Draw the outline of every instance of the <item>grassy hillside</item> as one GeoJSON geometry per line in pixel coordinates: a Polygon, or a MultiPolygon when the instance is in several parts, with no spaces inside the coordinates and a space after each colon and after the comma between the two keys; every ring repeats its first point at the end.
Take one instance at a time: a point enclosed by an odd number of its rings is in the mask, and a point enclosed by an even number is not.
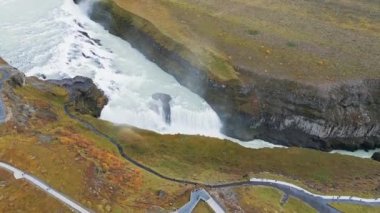
{"type": "Polygon", "coordinates": [[[365,196],[380,196],[378,189],[379,183],[380,164],[374,161],[336,154],[331,154],[319,151],[298,148],[278,149],[261,149],[257,150],[244,148],[232,142],[204,137],[177,135],[160,135],[156,133],[125,127],[116,127],[109,123],[91,118],[85,118],[102,131],[115,138],[122,144],[126,153],[141,162],[165,174],[169,174],[174,177],[202,181],[207,183],[245,180],[250,177],[266,177],[280,179],[296,183],[317,192],[331,194],[353,194],[365,196]]]}
{"type": "MultiPolygon", "coordinates": [[[[120,156],[114,146],[108,141],[90,131],[76,121],[68,117],[64,112],[63,105],[67,100],[67,94],[65,90],[59,87],[29,79],[26,86],[15,90],[15,96],[6,98],[6,103],[15,107],[11,120],[0,126],[0,161],[9,163],[41,179],[56,189],[96,212],[137,212],[150,210],[167,212],[178,208],[186,203],[194,186],[173,183],[154,176],[134,166],[120,156]],[[24,115],[26,106],[30,107],[33,112],[21,125],[17,120],[24,115]],[[160,197],[159,192],[164,193],[160,197]]],[[[49,210],[64,212],[68,211],[66,207],[33,186],[22,181],[15,180],[12,175],[0,169],[0,183],[6,185],[0,187],[0,209],[7,211],[20,210],[26,208],[31,212],[43,212],[49,210]],[[38,202],[33,201],[38,198],[38,202]]],[[[195,167],[191,169],[193,162],[178,158],[178,153],[173,153],[173,159],[179,160],[177,165],[171,160],[166,163],[165,170],[159,170],[174,177],[179,177],[178,172],[185,172],[186,176],[180,176],[187,179],[215,182],[241,179],[240,171],[231,171],[227,174],[217,175],[218,179],[206,178],[205,174],[210,174],[213,170],[208,171],[207,166],[213,165],[212,158],[204,159],[206,167],[195,167]],[[203,178],[195,178],[198,171],[203,178]],[[177,170],[179,165],[185,166],[181,170],[177,170]]],[[[171,136],[160,136],[154,133],[135,129],[123,129],[123,132],[129,131],[130,137],[134,135],[144,141],[144,136],[150,143],[155,141],[164,147],[172,146],[170,140],[165,146],[161,142],[171,138],[171,136]]],[[[207,145],[208,142],[219,143],[222,147],[231,143],[208,138],[185,136],[173,136],[172,141],[176,143],[176,138],[190,139],[207,145]]],[[[132,156],[139,160],[150,159],[146,163],[157,160],[158,155],[148,156],[133,148],[127,147],[129,154],[134,152],[132,156]]],[[[99,120],[95,120],[98,125],[105,126],[108,131],[119,131],[119,128],[99,120]]],[[[200,205],[196,211],[203,212],[209,209],[204,205],[200,205]]],[[[157,147],[153,146],[149,152],[156,152],[157,147]]],[[[158,163],[169,157],[166,153],[158,163]]],[[[230,165],[220,165],[227,170],[230,165]]],[[[267,204],[263,203],[260,207],[267,208],[267,204]]],[[[181,151],[188,148],[185,143],[181,151]]],[[[156,165],[151,165],[156,169],[156,165]]],[[[129,139],[138,139],[133,137],[129,139]]]]}
{"type": "MultiPolygon", "coordinates": [[[[17,96],[21,98],[14,111],[12,119],[8,122],[0,126],[0,161],[9,163],[43,180],[56,189],[72,198],[85,206],[98,212],[106,212],[108,208],[115,212],[137,211],[157,206],[168,209],[183,205],[183,203],[176,203],[177,199],[187,191],[189,187],[168,182],[146,173],[135,167],[121,158],[115,148],[111,144],[95,134],[87,130],[79,124],[64,114],[63,104],[66,100],[67,94],[62,88],[50,85],[37,83],[33,85],[29,82],[27,86],[15,90],[17,96]],[[21,115],[16,112],[29,105],[33,112],[23,124],[17,123],[17,119],[25,113],[21,111],[21,115]],[[166,196],[159,198],[155,192],[164,189],[166,196]]],[[[24,193],[12,194],[12,196],[23,197],[24,193]]],[[[7,100],[8,104],[13,104],[14,97],[7,100]]],[[[42,211],[44,207],[36,204],[36,208],[42,211]]],[[[15,202],[15,206],[25,205],[15,202]]]]}
{"type": "MultiPolygon", "coordinates": [[[[207,1],[189,0],[111,0],[120,7],[149,21],[165,35],[185,46],[193,52],[198,58],[189,60],[208,68],[214,77],[224,80],[229,80],[239,78],[244,81],[249,74],[240,72],[236,67],[242,67],[256,73],[312,83],[331,82],[350,79],[379,78],[380,56],[378,50],[380,46],[380,6],[376,0],[357,1],[353,0],[327,1],[291,0],[259,0],[255,1],[245,0],[211,0],[207,1]]],[[[156,40],[160,41],[160,37],[153,31],[146,29],[156,40]]],[[[170,50],[170,45],[166,44],[170,50]]]]}
{"type": "MultiPolygon", "coordinates": [[[[14,89],[14,94],[7,86],[4,100],[12,109],[11,120],[0,126],[0,161],[9,163],[43,180],[53,187],[89,208],[99,212],[107,212],[172,211],[188,202],[191,190],[196,186],[174,183],[160,178],[144,171],[122,158],[114,145],[108,140],[96,134],[66,114],[63,108],[64,103],[68,100],[66,91],[62,88],[45,83],[29,77],[26,86],[14,89]]],[[[82,116],[100,130],[118,140],[122,145],[125,152],[136,160],[170,177],[212,183],[246,180],[250,177],[268,177],[289,181],[317,192],[332,194],[347,194],[379,197],[379,182],[380,164],[373,161],[303,149],[269,149],[255,150],[244,148],[232,142],[198,136],[164,135],[128,127],[118,126],[87,116],[82,116]]],[[[35,196],[28,192],[34,192],[34,187],[19,185],[17,181],[12,181],[7,173],[0,171],[1,180],[11,181],[12,186],[4,189],[4,198],[15,198],[14,207],[24,208],[35,196]],[[23,193],[24,188],[27,192],[23,193]]],[[[253,205],[253,209],[292,208],[309,209],[302,202],[291,199],[286,206],[280,208],[277,204],[280,192],[272,192],[278,195],[261,198],[267,201],[257,206],[253,205]]],[[[237,203],[243,207],[252,205],[245,202],[252,196],[257,196],[257,190],[247,186],[247,193],[244,187],[235,192],[240,196],[237,203]]],[[[40,213],[51,202],[52,208],[61,209],[60,204],[48,198],[44,198],[33,206],[40,213]]],[[[13,209],[7,206],[0,200],[0,208],[13,209]]],[[[200,205],[200,212],[205,209],[200,205]]],[[[44,193],[37,191],[36,195],[44,193]]],[[[221,203],[226,198],[221,197],[221,203]]],[[[227,210],[234,209],[227,206],[227,210]]]]}
{"type": "Polygon", "coordinates": [[[9,173],[2,170],[0,170],[0,212],[51,212],[52,209],[56,210],[56,212],[68,213],[72,211],[71,210],[53,198],[48,196],[46,193],[41,191],[34,186],[22,180],[15,180],[13,176],[9,173]]]}
{"type": "Polygon", "coordinates": [[[234,190],[237,195],[237,198],[241,204],[241,207],[248,212],[292,212],[313,213],[317,213],[314,209],[295,198],[291,197],[282,206],[280,202],[283,195],[281,192],[276,189],[271,188],[267,187],[252,187],[250,188],[238,188],[234,190]]]}
{"type": "MultiPolygon", "coordinates": [[[[4,101],[13,108],[11,120],[4,124],[0,125],[0,161],[9,163],[39,178],[59,191],[67,195],[84,206],[97,212],[145,212],[149,210],[156,212],[170,212],[186,203],[194,186],[173,183],[154,176],[136,167],[121,157],[114,146],[110,142],[90,131],[82,125],[68,116],[64,113],[63,106],[67,99],[67,94],[64,89],[47,83],[43,83],[35,79],[28,79],[26,86],[14,89],[14,93],[7,86],[4,101]]],[[[50,197],[30,184],[16,180],[6,171],[0,170],[0,209],[6,212],[28,208],[28,212],[39,212],[54,211],[65,212],[69,210],[56,200],[50,197]]],[[[132,130],[142,137],[147,136],[147,140],[167,140],[166,136],[160,136],[156,134],[139,130],[132,130]]],[[[119,131],[119,128],[102,121],[96,120],[101,125],[107,126],[108,131],[119,131]]],[[[182,136],[207,143],[211,139],[198,137],[182,136]]],[[[184,159],[177,159],[183,161],[178,163],[188,168],[193,163],[184,159]]],[[[223,175],[229,180],[229,176],[240,180],[240,174],[223,175]]],[[[168,169],[166,175],[178,176],[175,171],[168,169]]],[[[201,205],[197,210],[201,212],[208,209],[201,205]]],[[[194,172],[208,173],[199,167],[194,172]]],[[[139,155],[148,157],[137,151],[135,156],[139,155]]],[[[155,160],[157,156],[152,156],[151,160],[155,160]]],[[[185,179],[197,179],[190,176],[185,179]]],[[[167,165],[174,164],[170,160],[167,165]]],[[[210,183],[217,180],[210,179],[210,183]]],[[[177,157],[175,153],[173,159],[177,157]]],[[[190,170],[185,174],[190,174],[190,170]]]]}

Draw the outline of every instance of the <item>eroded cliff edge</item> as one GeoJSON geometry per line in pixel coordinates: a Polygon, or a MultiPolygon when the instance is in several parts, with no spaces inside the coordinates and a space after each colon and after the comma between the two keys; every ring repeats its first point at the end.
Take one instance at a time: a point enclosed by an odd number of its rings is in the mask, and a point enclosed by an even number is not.
{"type": "Polygon", "coordinates": [[[90,17],[101,24],[112,33],[130,42],[132,46],[139,50],[149,59],[153,61],[164,70],[175,77],[179,82],[204,98],[214,109],[223,121],[225,133],[230,136],[244,140],[259,138],[281,145],[307,147],[324,150],[339,149],[353,150],[361,148],[368,149],[380,146],[380,78],[347,80],[317,84],[311,84],[284,78],[265,75],[254,72],[255,68],[238,65],[232,65],[234,70],[239,73],[239,79],[220,79],[215,74],[215,67],[206,67],[196,61],[197,56],[189,48],[163,33],[149,21],[121,8],[111,1],[99,1],[93,5],[90,17]]]}

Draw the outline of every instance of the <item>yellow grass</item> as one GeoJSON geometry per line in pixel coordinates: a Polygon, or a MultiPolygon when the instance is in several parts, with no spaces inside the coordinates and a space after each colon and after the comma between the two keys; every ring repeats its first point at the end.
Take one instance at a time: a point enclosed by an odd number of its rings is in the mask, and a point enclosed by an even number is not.
{"type": "MultiPolygon", "coordinates": [[[[380,22],[372,14],[380,13],[380,8],[376,2],[372,0],[363,1],[347,0],[329,2],[307,1],[298,0],[294,1],[272,0],[268,1],[262,0],[255,1],[245,0],[211,0],[207,1],[187,0],[108,0],[116,3],[120,7],[147,20],[155,26],[163,35],[167,36],[191,50],[197,57],[198,62],[207,67],[209,72],[214,76],[222,80],[227,80],[239,78],[239,70],[234,71],[232,67],[238,66],[245,67],[256,73],[295,80],[315,83],[322,82],[332,82],[350,79],[380,78],[380,72],[376,71],[380,64],[377,53],[380,48],[380,22]]],[[[158,40],[157,32],[149,31],[158,40]]],[[[240,79],[245,81],[246,75],[240,79]]]]}

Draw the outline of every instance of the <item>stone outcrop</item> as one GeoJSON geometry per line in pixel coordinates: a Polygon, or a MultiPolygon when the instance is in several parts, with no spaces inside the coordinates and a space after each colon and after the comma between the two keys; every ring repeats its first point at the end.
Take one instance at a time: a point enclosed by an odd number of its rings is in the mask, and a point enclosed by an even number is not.
{"type": "Polygon", "coordinates": [[[13,71],[7,82],[9,82],[7,83],[13,87],[21,87],[25,85],[26,78],[24,73],[21,72],[16,70],[13,70],[13,71]]]}
{"type": "Polygon", "coordinates": [[[152,97],[153,99],[161,102],[163,114],[165,122],[169,125],[171,124],[171,111],[170,102],[172,99],[170,95],[162,93],[156,93],[152,95],[152,97]]]}
{"type": "Polygon", "coordinates": [[[372,159],[380,162],[380,152],[377,152],[373,154],[372,159]]]}
{"type": "Polygon", "coordinates": [[[19,128],[25,128],[30,118],[38,112],[35,108],[28,104],[25,104],[22,99],[23,98],[18,97],[14,91],[15,88],[22,87],[26,84],[27,79],[24,74],[15,68],[5,63],[1,68],[2,80],[0,83],[0,87],[2,94],[2,100],[0,100],[0,104],[2,108],[2,113],[5,113],[0,117],[3,117],[3,121],[7,122],[12,119],[19,128]],[[7,106],[5,110],[4,102],[5,102],[7,106]]]}
{"type": "Polygon", "coordinates": [[[59,80],[50,80],[50,82],[61,86],[67,89],[69,93],[70,97],[70,101],[74,107],[76,111],[77,111],[83,114],[89,114],[95,117],[99,117],[103,108],[108,102],[108,98],[103,94],[105,93],[95,85],[91,79],[85,77],[77,76],[77,77],[59,80]]]}
{"type": "Polygon", "coordinates": [[[365,79],[326,85],[313,85],[255,74],[246,67],[235,67],[239,72],[242,82],[236,80],[225,82],[218,81],[208,76],[208,71],[191,63],[189,59],[183,56],[192,54],[185,47],[163,34],[148,21],[114,5],[102,1],[95,4],[90,17],[101,24],[112,33],[130,42],[133,47],[140,50],[147,58],[153,61],[164,70],[176,78],[180,83],[201,96],[210,104],[220,117],[224,124],[223,131],[229,136],[245,140],[257,138],[263,139],[273,143],[289,146],[307,147],[324,150],[338,149],[353,150],[362,148],[369,149],[380,146],[380,79],[365,79]],[[167,48],[160,43],[170,44],[171,48],[167,48]],[[179,55],[179,51],[187,53],[179,55]]]}

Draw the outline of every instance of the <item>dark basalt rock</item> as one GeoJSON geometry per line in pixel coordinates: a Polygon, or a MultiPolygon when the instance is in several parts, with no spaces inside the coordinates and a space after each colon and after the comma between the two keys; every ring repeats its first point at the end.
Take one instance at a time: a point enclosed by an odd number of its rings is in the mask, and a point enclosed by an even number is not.
{"type": "Polygon", "coordinates": [[[376,161],[379,161],[380,163],[380,152],[377,152],[373,154],[371,158],[376,161]]]}
{"type": "Polygon", "coordinates": [[[152,95],[152,97],[153,99],[161,102],[162,104],[162,109],[164,113],[164,119],[166,123],[170,125],[171,123],[171,111],[170,102],[172,99],[170,95],[162,93],[156,93],[152,95]]]}
{"type": "Polygon", "coordinates": [[[108,98],[103,94],[105,93],[95,85],[91,79],[85,77],[77,76],[78,77],[59,80],[50,80],[49,82],[59,85],[67,89],[69,93],[70,97],[70,103],[74,106],[75,110],[83,114],[89,114],[95,117],[99,117],[103,108],[108,102],[108,98]]]}
{"type": "Polygon", "coordinates": [[[74,0],[72,1],[76,4],[78,4],[84,1],[82,0],[74,0]]]}

